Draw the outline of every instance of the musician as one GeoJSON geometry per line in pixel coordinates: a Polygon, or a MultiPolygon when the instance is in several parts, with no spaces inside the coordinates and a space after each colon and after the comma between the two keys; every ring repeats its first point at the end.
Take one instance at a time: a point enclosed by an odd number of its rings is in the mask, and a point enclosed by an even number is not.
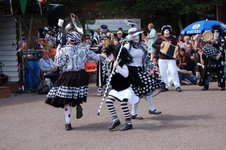
{"type": "Polygon", "coordinates": [[[224,70],[225,52],[224,48],[225,44],[225,40],[222,36],[223,31],[222,31],[221,27],[217,25],[212,27],[213,38],[210,42],[210,43],[214,48],[212,48],[208,43],[204,46],[203,51],[207,53],[204,53],[204,59],[206,70],[204,78],[204,86],[203,91],[205,91],[209,89],[209,83],[214,73],[217,73],[218,83],[219,89],[222,91],[226,90],[225,89],[225,79],[224,70]],[[215,47],[217,50],[218,55],[215,55],[214,53],[214,49],[215,47]]]}
{"type": "MultiPolygon", "coordinates": [[[[103,94],[103,89],[106,83],[106,81],[110,73],[109,66],[107,62],[108,61],[102,61],[97,63],[97,73],[96,84],[98,88],[97,91],[98,92],[97,94],[98,96],[102,96],[103,94]]],[[[100,36],[99,34],[100,41],[98,45],[97,45],[100,50],[100,52],[104,51],[104,48],[107,47],[111,40],[111,38],[108,33],[109,33],[109,30],[107,25],[101,25],[100,28],[100,36]]]]}
{"type": "Polygon", "coordinates": [[[159,55],[159,65],[160,75],[162,80],[165,84],[165,87],[162,88],[162,91],[168,91],[168,85],[169,87],[168,78],[172,79],[174,85],[176,89],[176,91],[180,92],[182,91],[178,75],[177,70],[176,60],[172,57],[162,53],[160,50],[160,49],[164,47],[163,41],[166,41],[171,43],[171,44],[176,46],[177,44],[177,39],[172,34],[171,36],[172,30],[172,29],[170,25],[164,25],[161,29],[161,34],[156,40],[153,44],[152,46],[158,51],[159,55]]]}
{"type": "MultiPolygon", "coordinates": [[[[152,97],[160,91],[159,88],[161,88],[161,80],[157,77],[156,77],[151,74],[153,65],[152,64],[150,60],[150,58],[147,51],[144,47],[144,44],[142,43],[141,36],[142,30],[135,27],[132,27],[132,28],[128,30],[128,37],[127,35],[128,43],[124,44],[124,48],[128,50],[129,53],[132,57],[133,62],[128,64],[130,81],[132,85],[132,89],[133,89],[135,94],[140,98],[145,97],[148,103],[148,108],[149,108],[148,112],[149,114],[153,114],[157,115],[162,113],[156,109],[154,105],[152,97]]],[[[132,105],[132,112],[131,110],[132,119],[142,119],[142,117],[137,112],[139,101],[138,102],[132,105]]]]}
{"type": "Polygon", "coordinates": [[[112,76],[110,84],[111,84],[111,89],[106,100],[106,104],[110,114],[111,114],[112,120],[112,125],[107,128],[111,131],[112,130],[121,124],[120,120],[119,119],[115,108],[114,103],[116,100],[120,102],[120,105],[124,115],[125,120],[125,124],[123,128],[121,128],[122,131],[127,130],[129,130],[133,128],[131,120],[131,117],[128,106],[127,104],[128,100],[133,103],[137,102],[139,99],[134,93],[131,87],[130,86],[130,82],[128,76],[129,76],[129,72],[127,64],[132,62],[132,58],[131,56],[126,49],[119,49],[119,47],[111,45],[107,49],[108,52],[110,49],[114,49],[110,51],[114,52],[113,53],[113,58],[114,62],[113,65],[114,65],[113,69],[115,69],[113,76],[112,76]],[[118,57],[118,60],[114,60],[118,57]]]}
{"type": "Polygon", "coordinates": [[[54,62],[56,67],[60,67],[63,73],[59,77],[54,86],[48,93],[46,103],[58,108],[64,108],[65,112],[65,130],[72,130],[71,123],[71,117],[72,107],[76,107],[77,112],[76,117],[78,119],[82,117],[83,115],[81,104],[87,100],[88,89],[89,75],[85,70],[85,62],[89,60],[95,61],[99,61],[101,57],[99,54],[96,54],[87,47],[81,44],[81,34],[75,31],[71,31],[66,34],[66,38],[67,42],[65,46],[61,47],[58,47],[54,62]]]}

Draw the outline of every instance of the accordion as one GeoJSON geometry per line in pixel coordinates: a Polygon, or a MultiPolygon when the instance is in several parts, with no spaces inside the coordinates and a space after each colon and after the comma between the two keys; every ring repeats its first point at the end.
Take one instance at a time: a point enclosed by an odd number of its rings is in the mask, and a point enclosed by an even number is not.
{"type": "Polygon", "coordinates": [[[160,52],[170,57],[175,59],[177,56],[179,51],[179,47],[170,43],[171,42],[163,41],[163,46],[160,50],[160,52]]]}

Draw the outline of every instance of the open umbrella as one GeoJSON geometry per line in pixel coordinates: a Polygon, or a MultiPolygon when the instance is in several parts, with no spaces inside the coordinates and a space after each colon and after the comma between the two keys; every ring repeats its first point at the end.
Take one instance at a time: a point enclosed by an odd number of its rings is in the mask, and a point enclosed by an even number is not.
{"type": "Polygon", "coordinates": [[[181,34],[189,35],[190,34],[201,34],[205,31],[208,30],[212,30],[212,26],[217,25],[219,25],[224,33],[225,31],[226,33],[226,24],[222,22],[215,20],[200,20],[202,21],[198,21],[191,24],[184,28],[181,32],[181,34]]]}

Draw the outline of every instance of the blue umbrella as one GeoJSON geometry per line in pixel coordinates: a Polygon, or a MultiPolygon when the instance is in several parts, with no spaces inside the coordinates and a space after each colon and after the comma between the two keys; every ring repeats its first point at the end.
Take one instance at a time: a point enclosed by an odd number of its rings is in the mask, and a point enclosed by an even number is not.
{"type": "Polygon", "coordinates": [[[215,20],[200,20],[202,21],[198,21],[191,24],[184,28],[181,32],[181,34],[201,34],[205,31],[208,30],[212,30],[212,26],[217,25],[219,25],[224,33],[225,31],[226,33],[226,24],[222,22],[215,20]]]}

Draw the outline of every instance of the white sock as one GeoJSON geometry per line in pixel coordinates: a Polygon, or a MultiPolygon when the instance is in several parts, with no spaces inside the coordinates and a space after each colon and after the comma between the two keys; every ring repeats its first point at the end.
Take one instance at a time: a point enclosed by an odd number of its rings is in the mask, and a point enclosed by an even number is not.
{"type": "Polygon", "coordinates": [[[140,99],[137,103],[133,104],[132,105],[131,115],[135,115],[138,114],[138,106],[140,99]]]}
{"type": "Polygon", "coordinates": [[[66,124],[70,124],[71,122],[71,117],[72,107],[68,104],[64,106],[65,114],[65,122],[66,124]]]}
{"type": "Polygon", "coordinates": [[[45,78],[45,81],[49,87],[50,89],[51,87],[51,82],[50,78],[45,78]]]}
{"type": "Polygon", "coordinates": [[[148,95],[147,97],[146,95],[146,99],[148,104],[149,111],[150,110],[152,111],[156,109],[154,105],[152,95],[148,95]]]}

